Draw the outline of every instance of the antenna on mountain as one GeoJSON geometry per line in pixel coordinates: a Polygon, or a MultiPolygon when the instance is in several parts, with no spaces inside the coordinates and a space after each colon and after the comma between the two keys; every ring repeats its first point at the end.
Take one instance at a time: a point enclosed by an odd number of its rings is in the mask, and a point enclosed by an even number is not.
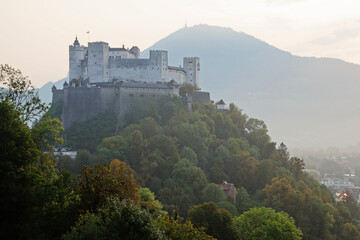
{"type": "Polygon", "coordinates": [[[187,28],[187,20],[185,16],[185,23],[184,28],[187,28]]]}

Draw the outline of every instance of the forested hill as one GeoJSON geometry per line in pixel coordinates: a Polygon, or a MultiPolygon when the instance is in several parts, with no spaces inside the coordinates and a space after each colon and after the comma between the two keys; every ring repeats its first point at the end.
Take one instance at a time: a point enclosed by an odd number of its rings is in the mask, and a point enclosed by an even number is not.
{"type": "MultiPolygon", "coordinates": [[[[188,112],[177,97],[164,96],[159,102],[144,101],[134,106],[131,112],[119,121],[113,116],[106,114],[100,115],[86,122],[75,124],[66,131],[67,144],[80,150],[75,161],[70,161],[65,158],[58,160],[58,167],[68,169],[76,175],[80,173],[82,167],[86,165],[109,163],[115,158],[123,161],[136,171],[135,179],[141,186],[150,188],[171,216],[194,219],[191,206],[207,202],[215,202],[217,206],[227,209],[234,217],[255,206],[264,206],[285,212],[295,219],[295,223],[302,231],[304,239],[337,239],[352,231],[359,235],[356,228],[360,213],[357,203],[350,196],[337,203],[328,189],[303,172],[304,164],[300,158],[290,157],[285,145],[272,142],[264,122],[247,116],[232,103],[226,111],[217,111],[215,105],[201,105],[193,104],[193,112],[188,112]],[[226,197],[218,185],[224,180],[234,184],[237,189],[236,201],[226,197]]],[[[207,233],[221,239],[238,239],[234,237],[220,237],[206,228],[207,233]]],[[[203,226],[204,222],[193,220],[194,226],[203,226]]]]}
{"type": "MultiPolygon", "coordinates": [[[[336,59],[307,57],[298,57],[274,47],[256,38],[241,32],[237,32],[229,28],[204,25],[195,26],[181,29],[160,40],[153,45],[149,49],[160,49],[167,50],[169,54],[169,64],[176,66],[181,65],[183,56],[199,56],[201,63],[201,88],[210,92],[215,100],[223,98],[230,102],[234,102],[249,114],[265,120],[274,139],[287,142],[289,147],[314,147],[354,145],[360,137],[358,122],[360,122],[360,113],[354,103],[360,100],[358,92],[360,88],[360,66],[336,59]]],[[[148,49],[142,52],[142,57],[148,57],[148,49]]]]}
{"type": "MultiPolygon", "coordinates": [[[[295,56],[272,46],[250,35],[227,28],[204,25],[197,25],[193,27],[183,28],[158,41],[148,49],[142,52],[142,58],[148,57],[149,49],[159,50],[167,50],[169,55],[169,64],[175,66],[182,65],[182,57],[187,56],[199,56],[201,63],[201,86],[203,90],[210,91],[213,99],[218,100],[222,98],[226,101],[233,102],[250,114],[266,121],[273,138],[280,142],[287,142],[290,148],[310,148],[315,149],[332,146],[342,147],[355,145],[360,137],[359,125],[360,119],[360,111],[353,103],[360,102],[358,91],[360,87],[360,66],[336,59],[295,56]]],[[[40,95],[45,102],[51,102],[51,82],[40,88],[40,95]]],[[[61,88],[64,80],[58,82],[61,88]]]]}

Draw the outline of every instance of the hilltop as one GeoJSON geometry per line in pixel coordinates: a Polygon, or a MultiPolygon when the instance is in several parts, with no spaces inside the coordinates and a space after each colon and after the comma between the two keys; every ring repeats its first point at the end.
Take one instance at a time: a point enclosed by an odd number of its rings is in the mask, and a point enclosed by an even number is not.
{"type": "MultiPolygon", "coordinates": [[[[169,64],[175,66],[181,65],[182,56],[198,56],[201,60],[201,85],[203,90],[210,91],[214,100],[224,99],[227,103],[234,102],[250,116],[264,119],[275,142],[284,142],[291,148],[315,148],[333,146],[346,146],[356,144],[360,136],[358,124],[360,120],[360,112],[355,103],[360,100],[358,92],[360,88],[360,66],[337,59],[294,56],[290,53],[279,49],[243,32],[237,32],[229,28],[204,25],[197,25],[192,27],[182,28],[157,42],[142,53],[142,58],[148,57],[149,49],[166,49],[169,53],[169,64]]],[[[47,88],[51,89],[47,83],[47,88]]]]}

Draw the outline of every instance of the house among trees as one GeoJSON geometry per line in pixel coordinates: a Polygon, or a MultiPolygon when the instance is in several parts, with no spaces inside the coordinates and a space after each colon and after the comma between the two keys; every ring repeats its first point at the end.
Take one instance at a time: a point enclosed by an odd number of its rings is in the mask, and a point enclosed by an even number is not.
{"type": "Polygon", "coordinates": [[[226,104],[222,99],[216,104],[217,110],[226,110],[227,108],[226,109],[226,104]]]}
{"type": "Polygon", "coordinates": [[[235,202],[236,198],[236,189],[233,183],[228,183],[227,181],[223,181],[220,185],[219,183],[220,188],[224,191],[224,193],[228,196],[235,202]]]}

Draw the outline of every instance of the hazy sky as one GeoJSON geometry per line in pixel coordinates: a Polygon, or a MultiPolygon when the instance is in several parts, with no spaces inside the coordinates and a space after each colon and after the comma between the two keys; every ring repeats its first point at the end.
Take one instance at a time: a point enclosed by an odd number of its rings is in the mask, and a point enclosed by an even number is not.
{"type": "Polygon", "coordinates": [[[274,46],[300,56],[334,57],[355,63],[360,64],[360,1],[356,0],[205,0],[184,0],[180,1],[164,0],[53,0],[0,0],[0,64],[7,63],[22,70],[24,74],[29,76],[35,85],[39,87],[49,81],[56,81],[66,76],[68,71],[68,45],[72,43],[77,34],[81,44],[86,44],[88,37],[86,33],[89,29],[91,41],[105,41],[114,47],[124,44],[129,47],[136,45],[143,49],[147,48],[157,41],[184,26],[186,18],[188,26],[199,24],[205,24],[230,27],[237,31],[245,32],[269,43],[274,46]]]}

